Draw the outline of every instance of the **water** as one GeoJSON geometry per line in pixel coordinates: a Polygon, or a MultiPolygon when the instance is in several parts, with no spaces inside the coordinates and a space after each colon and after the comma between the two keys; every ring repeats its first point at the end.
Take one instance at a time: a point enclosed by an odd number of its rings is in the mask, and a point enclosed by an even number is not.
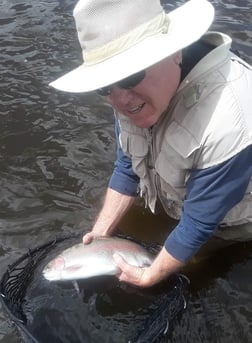
{"type": "MultiPolygon", "coordinates": [[[[81,95],[65,94],[48,87],[48,83],[80,63],[81,56],[71,12],[76,1],[70,0],[52,0],[48,1],[28,0],[2,0],[0,4],[1,51],[0,58],[0,116],[1,120],[0,151],[0,255],[1,275],[10,263],[26,252],[28,248],[51,240],[54,236],[83,231],[91,227],[101,205],[104,192],[113,167],[115,155],[115,144],[112,111],[95,94],[81,95]]],[[[199,261],[188,270],[188,274],[192,280],[190,306],[174,328],[173,342],[237,342],[245,343],[252,340],[252,304],[251,277],[252,263],[251,244],[233,246],[204,261],[199,261]]],[[[234,40],[234,49],[238,49],[243,58],[252,64],[252,1],[232,0],[215,0],[216,20],[212,28],[231,34],[234,40]]],[[[140,231],[147,241],[152,237],[151,229],[154,225],[161,242],[165,237],[165,227],[167,220],[162,214],[155,218],[141,208],[137,207],[126,217],[121,226],[138,237],[140,231]]],[[[3,312],[0,312],[0,342],[18,342],[18,337],[3,312]]]]}

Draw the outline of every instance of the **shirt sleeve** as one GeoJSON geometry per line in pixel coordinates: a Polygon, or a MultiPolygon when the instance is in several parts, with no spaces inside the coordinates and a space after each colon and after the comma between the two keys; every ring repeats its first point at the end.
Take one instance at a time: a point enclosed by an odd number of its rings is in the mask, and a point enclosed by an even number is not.
{"type": "Polygon", "coordinates": [[[166,250],[175,258],[183,262],[188,261],[212,235],[229,210],[242,200],[245,193],[252,174],[252,146],[249,146],[234,157],[225,162],[210,168],[199,170],[193,170],[187,184],[187,188],[186,197],[184,201],[182,215],[178,224],[168,237],[165,243],[166,250]]]}
{"type": "Polygon", "coordinates": [[[114,190],[118,191],[120,193],[131,196],[136,196],[138,190],[139,178],[134,172],[132,168],[132,162],[130,158],[123,153],[119,140],[120,130],[118,119],[116,117],[115,122],[115,129],[117,145],[117,159],[114,164],[115,166],[109,183],[109,187],[114,190]]]}

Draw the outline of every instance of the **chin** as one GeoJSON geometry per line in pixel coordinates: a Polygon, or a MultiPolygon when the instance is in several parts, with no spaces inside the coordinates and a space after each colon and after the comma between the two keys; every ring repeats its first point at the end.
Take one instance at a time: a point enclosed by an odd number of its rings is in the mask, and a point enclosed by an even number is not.
{"type": "Polygon", "coordinates": [[[137,127],[142,128],[149,128],[153,126],[158,120],[158,119],[159,118],[151,116],[153,117],[148,118],[150,119],[146,118],[146,117],[141,120],[131,120],[133,124],[137,127]]]}
{"type": "Polygon", "coordinates": [[[144,122],[132,121],[132,124],[139,128],[148,128],[152,126],[152,125],[147,124],[149,123],[144,122]]]}

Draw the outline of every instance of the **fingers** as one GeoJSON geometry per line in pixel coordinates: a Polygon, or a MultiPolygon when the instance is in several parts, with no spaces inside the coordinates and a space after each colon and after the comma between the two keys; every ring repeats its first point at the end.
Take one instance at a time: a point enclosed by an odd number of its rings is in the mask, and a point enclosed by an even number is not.
{"type": "Polygon", "coordinates": [[[130,271],[128,270],[131,268],[122,257],[118,254],[114,253],[113,256],[113,258],[117,266],[118,268],[119,266],[119,271],[117,274],[118,279],[121,281],[125,281],[126,282],[131,283],[130,271]]]}
{"type": "Polygon", "coordinates": [[[85,234],[82,239],[83,243],[83,244],[87,244],[91,243],[94,238],[94,236],[92,232],[88,232],[90,233],[85,234]]]}
{"type": "Polygon", "coordinates": [[[127,269],[127,266],[129,266],[123,258],[123,257],[118,254],[114,253],[116,254],[113,254],[113,258],[117,265],[121,270],[127,269]]]}
{"type": "Polygon", "coordinates": [[[119,254],[113,254],[113,258],[120,270],[120,271],[117,276],[118,277],[120,281],[122,281],[133,284],[137,286],[147,286],[142,282],[145,269],[146,268],[140,268],[129,265],[119,254]]]}

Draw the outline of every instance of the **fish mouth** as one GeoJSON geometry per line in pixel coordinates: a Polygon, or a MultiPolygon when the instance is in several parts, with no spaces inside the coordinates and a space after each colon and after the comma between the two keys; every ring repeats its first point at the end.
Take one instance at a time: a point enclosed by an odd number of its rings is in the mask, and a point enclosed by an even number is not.
{"type": "Polygon", "coordinates": [[[145,105],[145,102],[137,106],[133,107],[130,109],[128,109],[128,113],[133,114],[135,114],[142,110],[142,109],[145,105]]]}
{"type": "Polygon", "coordinates": [[[44,270],[43,273],[44,278],[48,280],[49,281],[55,281],[59,280],[59,275],[60,277],[59,273],[54,272],[56,271],[44,270]]]}

